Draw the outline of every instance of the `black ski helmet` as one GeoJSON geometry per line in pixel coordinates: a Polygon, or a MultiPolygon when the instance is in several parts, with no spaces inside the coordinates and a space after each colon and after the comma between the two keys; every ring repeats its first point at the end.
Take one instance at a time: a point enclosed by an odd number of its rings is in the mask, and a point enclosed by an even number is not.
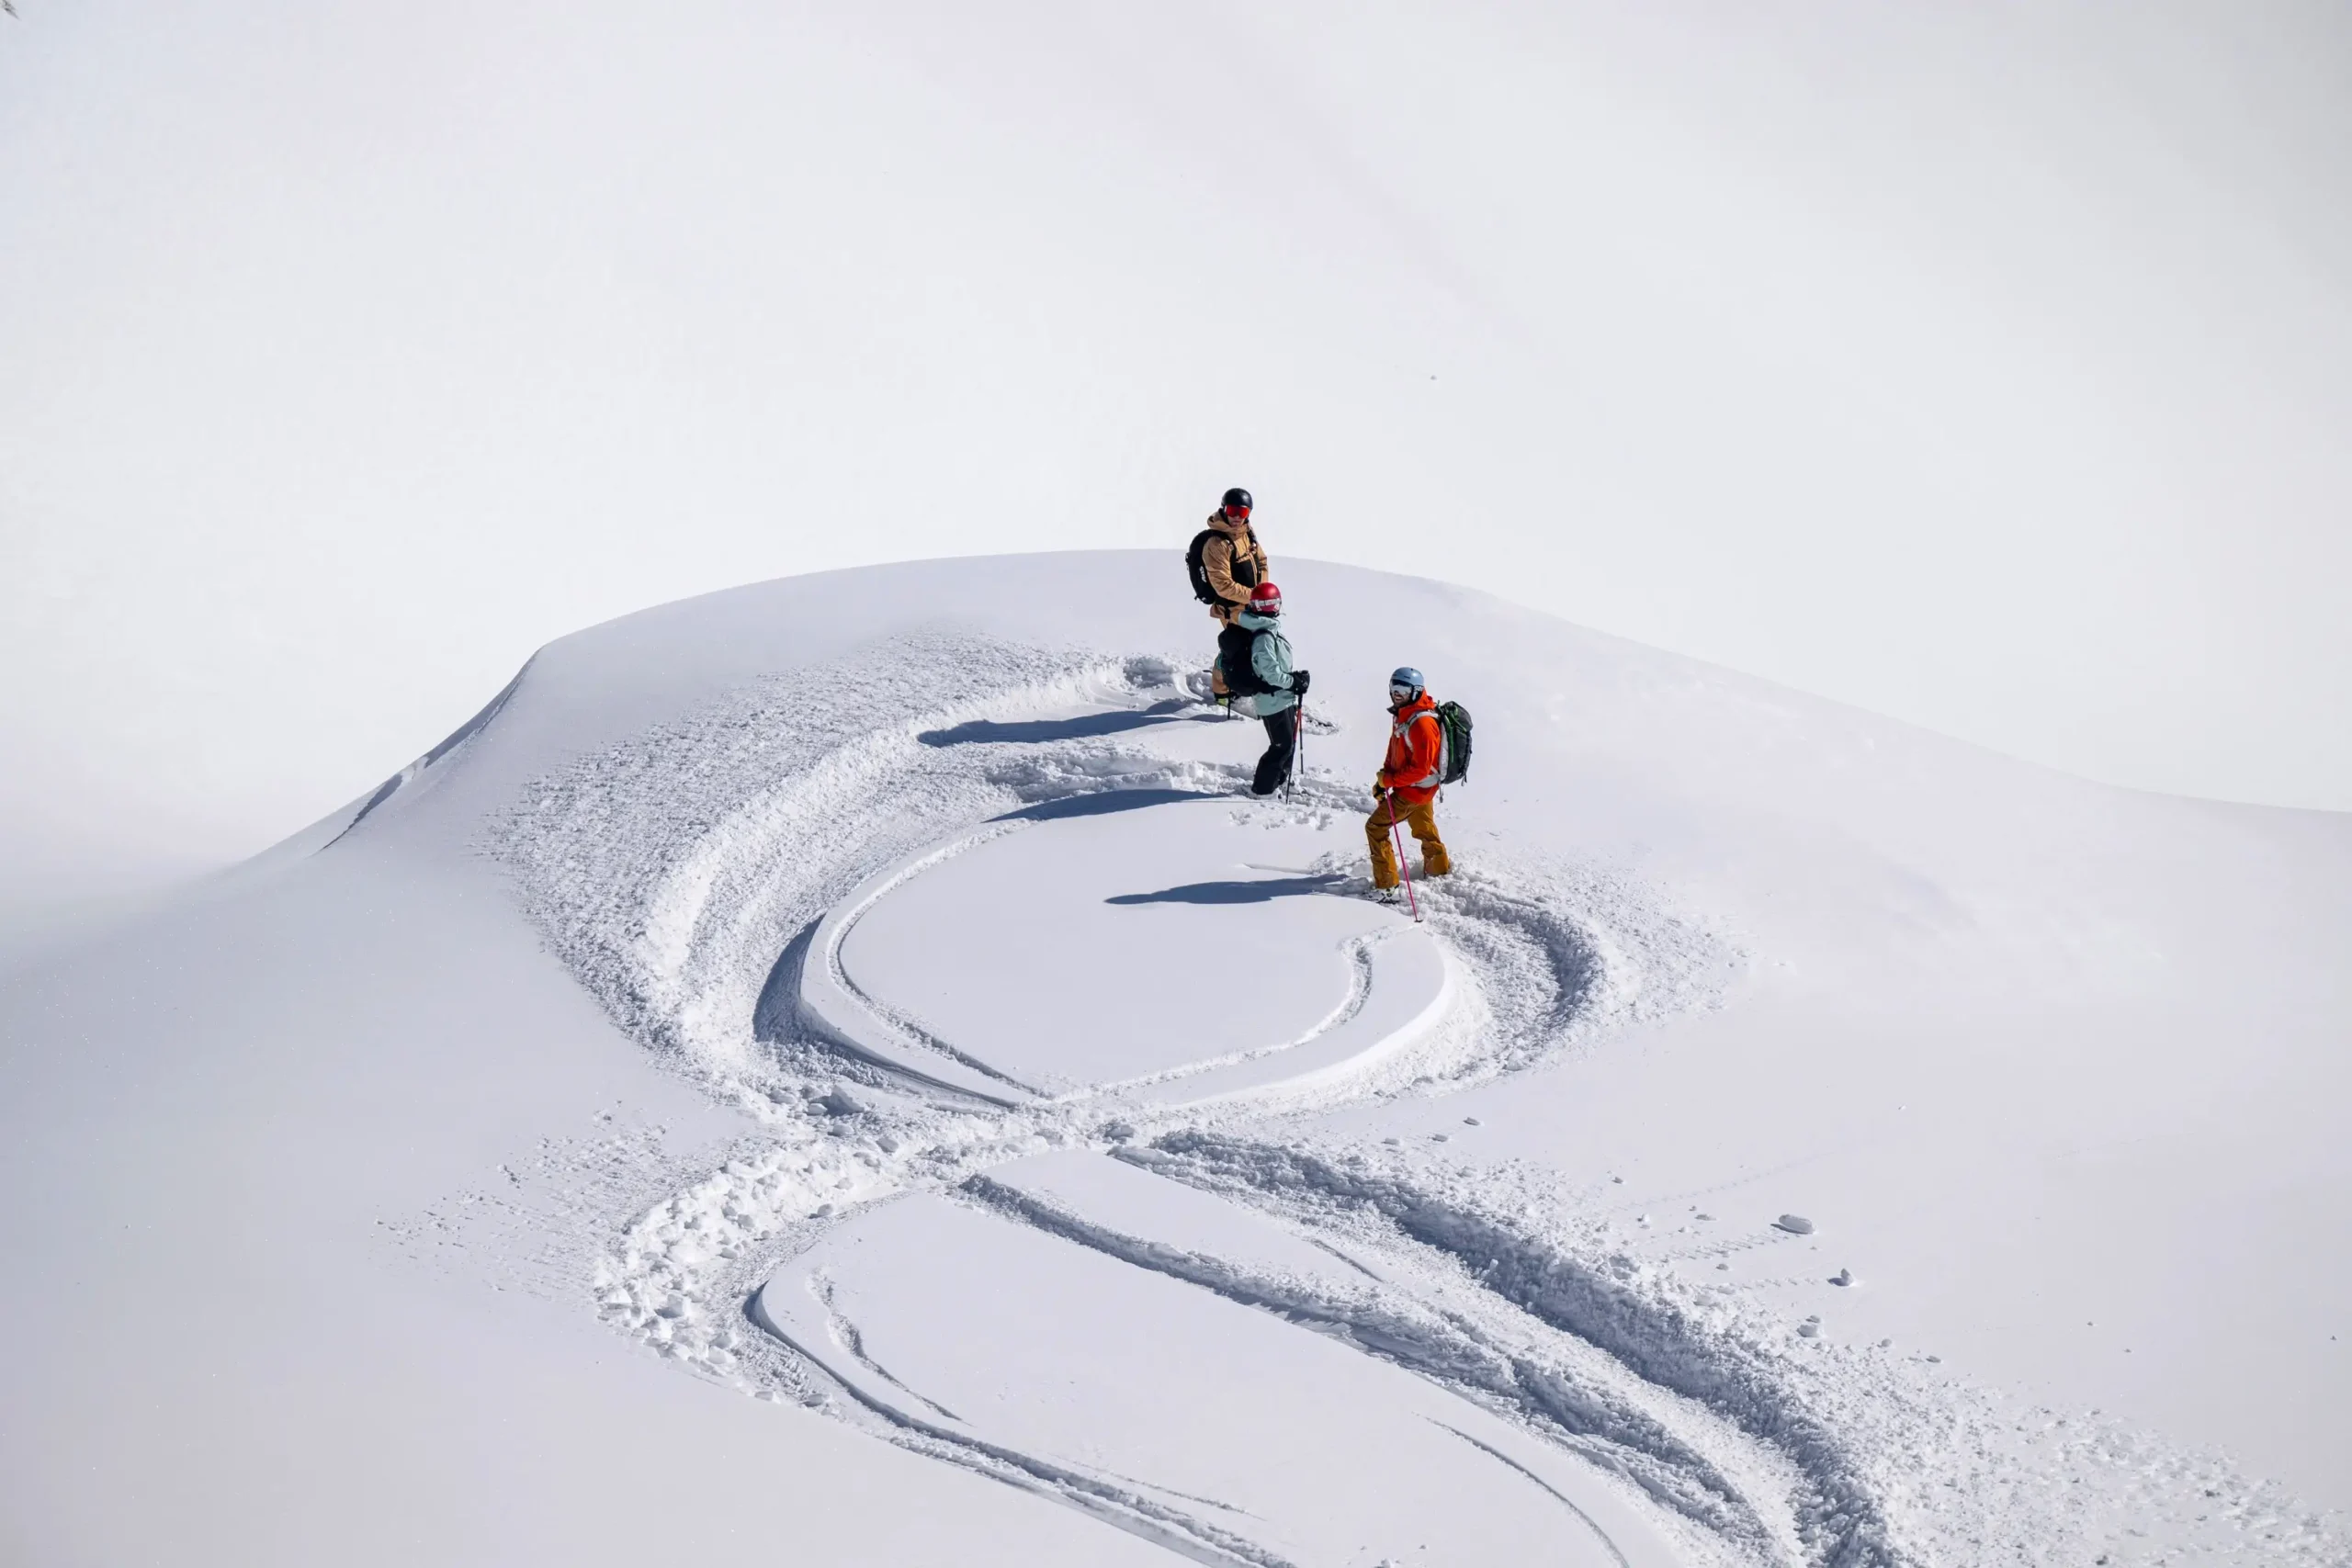
{"type": "Polygon", "coordinates": [[[1227,511],[1238,509],[1247,510],[1252,508],[1253,502],[1250,491],[1238,487],[1227,489],[1222,499],[1221,508],[1227,511]]]}

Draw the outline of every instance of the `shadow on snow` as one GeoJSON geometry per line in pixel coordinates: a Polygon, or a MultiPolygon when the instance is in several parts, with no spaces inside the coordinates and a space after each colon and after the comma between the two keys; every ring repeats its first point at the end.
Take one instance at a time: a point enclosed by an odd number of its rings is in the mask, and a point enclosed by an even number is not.
{"type": "Polygon", "coordinates": [[[1346,880],[1338,874],[1311,874],[1275,879],[1215,881],[1183,885],[1149,893],[1116,895],[1103,900],[1108,904],[1121,906],[1160,904],[1225,905],[1267,902],[1279,897],[1306,896],[1327,892],[1346,880]]]}
{"type": "Polygon", "coordinates": [[[916,739],[925,746],[939,747],[990,742],[1045,743],[1104,736],[1170,722],[1189,705],[1179,699],[1169,699],[1141,710],[1109,712],[1069,718],[1018,721],[971,720],[949,728],[922,732],[916,739]]]}
{"type": "Polygon", "coordinates": [[[1007,812],[992,820],[1001,821],[1039,821],[1107,814],[1186,801],[1225,798],[1216,793],[1170,788],[1149,788],[1105,791],[1058,798],[1007,812]]]}

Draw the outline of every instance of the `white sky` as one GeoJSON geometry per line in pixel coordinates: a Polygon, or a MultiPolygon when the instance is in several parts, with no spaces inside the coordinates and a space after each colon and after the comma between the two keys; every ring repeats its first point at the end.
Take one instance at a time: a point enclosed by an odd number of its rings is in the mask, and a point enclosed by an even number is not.
{"type": "Polygon", "coordinates": [[[2335,4],[1321,5],[540,3],[179,6],[124,0],[21,0],[0,44],[0,916],[254,850],[368,788],[469,716],[545,639],[644,604],[753,579],[914,556],[1119,545],[1179,548],[1227,483],[1252,487],[1270,548],[1445,578],[2089,774],[2164,790],[2352,808],[2352,13],[2335,4]]]}

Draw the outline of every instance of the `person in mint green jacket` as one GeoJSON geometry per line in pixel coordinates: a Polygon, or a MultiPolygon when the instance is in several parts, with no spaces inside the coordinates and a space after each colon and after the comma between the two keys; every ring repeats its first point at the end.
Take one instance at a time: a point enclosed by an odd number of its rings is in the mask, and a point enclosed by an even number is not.
{"type": "Polygon", "coordinates": [[[1283,600],[1278,587],[1268,581],[1253,589],[1248,607],[1237,616],[1232,629],[1220,637],[1220,664],[1227,688],[1264,724],[1269,743],[1255,770],[1251,793],[1262,796],[1272,795],[1289,779],[1295,756],[1300,698],[1308,688],[1309,672],[1295,669],[1290,647],[1279,626],[1283,600]]]}

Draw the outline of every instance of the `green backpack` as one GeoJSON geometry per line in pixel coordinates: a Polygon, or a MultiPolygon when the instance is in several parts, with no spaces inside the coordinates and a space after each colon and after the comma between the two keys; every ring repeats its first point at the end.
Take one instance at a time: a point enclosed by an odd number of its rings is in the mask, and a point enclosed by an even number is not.
{"type": "Polygon", "coordinates": [[[1462,782],[1466,776],[1472,754],[1472,716],[1459,703],[1449,701],[1436,705],[1433,713],[1439,724],[1442,743],[1440,784],[1462,782]]]}

